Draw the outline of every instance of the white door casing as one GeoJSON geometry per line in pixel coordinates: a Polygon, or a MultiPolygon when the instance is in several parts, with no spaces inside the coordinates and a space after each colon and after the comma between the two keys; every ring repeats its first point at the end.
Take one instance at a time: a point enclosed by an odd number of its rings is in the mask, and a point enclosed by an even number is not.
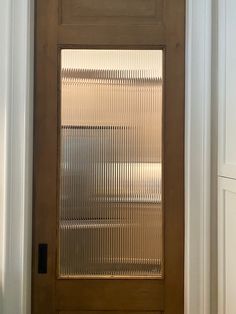
{"type": "Polygon", "coordinates": [[[218,58],[217,62],[218,70],[217,84],[218,98],[218,143],[219,151],[218,174],[218,314],[232,314],[236,313],[235,287],[236,277],[235,264],[236,256],[235,252],[236,240],[236,138],[236,90],[235,86],[236,78],[236,38],[235,34],[236,26],[236,2],[233,0],[218,0],[218,10],[219,14],[218,31],[218,58]]]}

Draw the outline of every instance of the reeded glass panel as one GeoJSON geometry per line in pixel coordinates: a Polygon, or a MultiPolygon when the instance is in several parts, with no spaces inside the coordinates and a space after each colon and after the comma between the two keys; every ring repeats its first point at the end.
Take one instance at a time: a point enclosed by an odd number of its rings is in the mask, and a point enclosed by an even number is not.
{"type": "Polygon", "coordinates": [[[61,65],[61,120],[59,230],[60,237],[59,250],[59,276],[64,277],[98,276],[121,277],[161,277],[163,273],[163,234],[162,211],[162,69],[162,51],[158,50],[62,50],[61,65]]]}

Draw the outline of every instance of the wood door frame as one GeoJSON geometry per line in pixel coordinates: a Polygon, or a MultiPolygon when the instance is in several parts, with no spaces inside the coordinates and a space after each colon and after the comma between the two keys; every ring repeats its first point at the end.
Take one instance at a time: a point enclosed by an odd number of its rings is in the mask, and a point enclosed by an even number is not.
{"type": "MultiPolygon", "coordinates": [[[[1,72],[0,79],[6,83],[1,91],[1,110],[5,112],[0,135],[5,144],[1,154],[1,159],[4,165],[3,188],[1,192],[1,202],[2,206],[0,223],[2,227],[0,237],[4,244],[0,254],[0,278],[3,283],[4,297],[2,308],[4,314],[11,312],[22,314],[30,313],[31,241],[32,141],[32,102],[33,86],[32,82],[33,66],[33,48],[34,42],[32,29],[33,25],[33,0],[18,1],[12,0],[3,4],[1,15],[6,22],[5,27],[0,30],[5,46],[0,62],[4,62],[5,71],[1,72]],[[11,288],[13,283],[17,282],[15,289],[11,288]],[[16,215],[20,219],[13,219],[16,215]]],[[[186,93],[186,206],[186,221],[185,288],[185,305],[186,313],[210,313],[209,307],[210,297],[210,258],[208,254],[210,242],[210,178],[210,118],[211,62],[210,58],[211,48],[211,0],[202,0],[196,1],[188,0],[187,22],[186,93]],[[198,68],[204,64],[204,70],[199,73],[198,68]],[[197,256],[195,251],[196,245],[199,249],[197,256]],[[204,169],[208,169],[203,176],[204,169]],[[193,153],[200,152],[197,156],[193,153]]]]}

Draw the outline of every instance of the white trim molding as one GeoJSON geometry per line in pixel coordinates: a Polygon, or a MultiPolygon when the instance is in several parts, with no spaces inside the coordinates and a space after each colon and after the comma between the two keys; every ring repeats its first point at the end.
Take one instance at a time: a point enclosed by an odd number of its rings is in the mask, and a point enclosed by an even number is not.
{"type": "Polygon", "coordinates": [[[236,231],[235,227],[236,223],[236,180],[227,178],[219,177],[219,191],[218,220],[218,282],[218,314],[229,314],[236,313],[235,290],[236,275],[235,262],[236,254],[235,250],[236,238],[236,231]]]}
{"type": "Polygon", "coordinates": [[[218,314],[227,314],[236,313],[235,286],[236,276],[235,265],[236,253],[235,255],[236,231],[235,227],[236,223],[236,140],[235,142],[236,126],[235,122],[236,112],[235,100],[236,92],[235,86],[236,74],[236,39],[235,35],[236,23],[236,4],[235,0],[218,0],[218,36],[217,41],[218,47],[218,58],[217,62],[218,72],[217,76],[218,118],[218,141],[219,151],[218,174],[218,255],[218,314]]]}
{"type": "Polygon", "coordinates": [[[218,175],[224,177],[236,179],[236,155],[235,126],[236,107],[235,104],[235,91],[236,69],[236,39],[235,35],[236,23],[236,2],[233,0],[218,0],[218,16],[219,22],[218,52],[219,50],[218,59],[218,81],[219,117],[218,121],[219,125],[219,162],[218,169],[219,167],[218,175]]]}
{"type": "Polygon", "coordinates": [[[218,52],[219,50],[218,59],[218,82],[219,116],[218,122],[219,124],[219,170],[218,175],[224,177],[236,179],[236,160],[235,121],[236,112],[235,99],[236,62],[236,39],[235,35],[236,23],[236,4],[235,0],[218,0],[218,16],[219,22],[218,52]]]}
{"type": "Polygon", "coordinates": [[[1,50],[3,47],[3,60],[6,61],[4,71],[0,73],[0,81],[5,83],[0,86],[4,88],[5,100],[3,104],[5,114],[4,135],[5,143],[3,151],[4,157],[4,188],[2,191],[4,200],[1,204],[0,212],[2,217],[4,233],[2,237],[3,241],[3,246],[0,253],[3,263],[2,262],[3,275],[0,282],[0,287],[2,295],[2,304],[1,313],[6,314],[30,314],[31,282],[31,220],[32,170],[33,106],[33,34],[34,29],[33,24],[33,1],[27,0],[10,0],[1,2],[1,20],[6,28],[5,33],[6,38],[1,44],[1,50]]]}
{"type": "Polygon", "coordinates": [[[186,158],[186,177],[185,194],[186,192],[185,217],[186,221],[185,226],[185,314],[210,314],[211,310],[211,302],[210,298],[211,284],[210,272],[211,256],[210,257],[211,221],[210,213],[211,211],[211,58],[212,0],[188,0],[187,5],[186,38],[186,126],[185,130],[186,142],[185,154],[186,158]]]}
{"type": "MultiPolygon", "coordinates": [[[[6,139],[5,154],[6,167],[1,169],[5,169],[5,209],[0,211],[5,218],[0,223],[5,226],[4,249],[0,247],[3,253],[4,261],[4,281],[1,280],[3,295],[3,305],[1,313],[6,314],[30,314],[30,302],[31,288],[30,284],[31,262],[31,223],[32,167],[33,99],[32,101],[33,85],[32,81],[33,75],[33,0],[10,0],[2,1],[4,5],[9,4],[9,13],[8,20],[5,25],[9,27],[8,37],[9,49],[3,50],[4,58],[9,59],[7,70],[0,72],[0,82],[5,79],[7,83],[3,86],[7,94],[7,99],[5,103],[6,115],[6,126],[4,135],[6,139]]],[[[186,85],[186,220],[185,289],[185,314],[210,314],[210,157],[211,63],[211,0],[187,0],[186,85]]]]}
{"type": "Polygon", "coordinates": [[[0,39],[1,43],[0,54],[0,313],[4,312],[3,311],[3,306],[4,272],[4,263],[5,241],[5,223],[6,211],[5,213],[6,205],[6,201],[5,196],[6,188],[5,184],[6,180],[6,118],[8,99],[8,89],[9,75],[8,71],[9,59],[9,22],[10,6],[8,1],[4,1],[6,2],[1,3],[0,18],[0,39]]]}

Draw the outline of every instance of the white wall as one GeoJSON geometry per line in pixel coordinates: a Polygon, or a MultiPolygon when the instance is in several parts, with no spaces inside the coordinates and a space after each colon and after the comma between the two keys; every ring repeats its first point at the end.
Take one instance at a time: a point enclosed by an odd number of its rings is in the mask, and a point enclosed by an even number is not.
{"type": "Polygon", "coordinates": [[[218,287],[218,296],[219,300],[218,307],[218,314],[236,314],[236,287],[235,289],[236,281],[236,209],[236,4],[235,0],[219,0],[218,19],[219,19],[218,38],[218,108],[218,119],[219,127],[218,138],[219,152],[218,175],[219,188],[218,211],[218,276],[219,280],[218,287]]]}

